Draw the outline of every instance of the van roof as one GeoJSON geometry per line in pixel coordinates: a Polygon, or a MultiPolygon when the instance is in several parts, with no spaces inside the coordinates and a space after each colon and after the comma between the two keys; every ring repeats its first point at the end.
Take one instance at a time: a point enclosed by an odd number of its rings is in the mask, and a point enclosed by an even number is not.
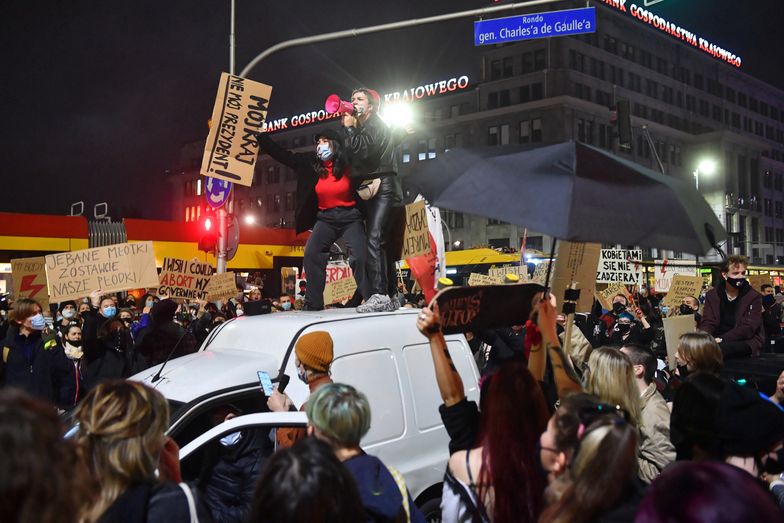
{"type": "MultiPolygon", "coordinates": [[[[244,316],[225,322],[215,336],[209,336],[197,353],[174,359],[167,363],[159,381],[152,383],[151,378],[158,372],[159,364],[132,377],[160,389],[168,399],[186,403],[205,395],[234,386],[257,382],[256,371],[265,371],[274,379],[277,375],[285,354],[300,332],[310,327],[317,331],[320,323],[326,331],[339,322],[349,321],[357,326],[370,324],[379,325],[371,318],[413,316],[419,312],[415,309],[400,309],[395,312],[360,314],[353,308],[319,311],[292,311],[255,316],[244,316]]],[[[397,330],[399,319],[390,318],[395,325],[389,328],[397,330]]],[[[340,351],[336,346],[336,358],[340,351]]],[[[410,318],[412,327],[415,322],[410,318]]]]}

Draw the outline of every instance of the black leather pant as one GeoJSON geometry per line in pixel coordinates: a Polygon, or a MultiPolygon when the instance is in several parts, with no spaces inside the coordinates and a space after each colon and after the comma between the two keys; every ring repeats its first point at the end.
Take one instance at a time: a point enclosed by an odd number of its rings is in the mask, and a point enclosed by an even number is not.
{"type": "Polygon", "coordinates": [[[345,239],[350,251],[350,263],[358,287],[358,291],[365,299],[370,297],[366,274],[366,242],[361,213],[357,208],[333,208],[317,212],[317,221],[306,244],[303,263],[308,283],[305,299],[305,307],[309,310],[320,310],[324,308],[323,298],[326,276],[326,269],[332,244],[341,237],[345,239]]]}
{"type": "Polygon", "coordinates": [[[372,294],[385,294],[391,296],[395,294],[397,290],[396,263],[400,258],[402,250],[403,236],[405,224],[405,208],[402,201],[402,191],[399,179],[396,175],[388,175],[381,178],[381,182],[378,192],[375,197],[367,202],[367,215],[366,224],[368,240],[368,247],[367,270],[370,290],[372,294]]]}

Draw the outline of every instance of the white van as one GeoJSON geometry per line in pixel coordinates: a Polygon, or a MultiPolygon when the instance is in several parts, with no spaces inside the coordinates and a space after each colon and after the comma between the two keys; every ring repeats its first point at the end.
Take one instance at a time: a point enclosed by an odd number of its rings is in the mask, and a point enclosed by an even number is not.
{"type": "MultiPolygon", "coordinates": [[[[183,475],[186,480],[197,476],[201,450],[222,436],[246,427],[305,426],[307,419],[302,412],[273,413],[268,411],[257,377],[257,371],[267,371],[275,384],[283,373],[292,378],[285,391],[299,408],[309,394],[308,387],[296,377],[293,346],[301,334],[318,330],[329,331],[334,341],[333,381],[352,384],[368,397],[372,413],[371,428],[362,442],[362,447],[402,473],[416,502],[428,516],[438,516],[442,480],[448,458],[448,438],[437,409],[441,403],[428,342],[416,328],[417,309],[403,309],[391,313],[359,314],[353,309],[334,309],[320,312],[294,311],[233,319],[216,328],[197,353],[168,361],[156,381],[160,366],[152,367],[132,378],[158,389],[170,402],[172,415],[169,433],[180,445],[183,475]],[[211,421],[211,413],[224,404],[240,408],[244,414],[215,427],[211,421]]],[[[468,398],[478,402],[478,371],[466,339],[461,335],[452,335],[447,340],[454,363],[463,380],[468,398]]]]}

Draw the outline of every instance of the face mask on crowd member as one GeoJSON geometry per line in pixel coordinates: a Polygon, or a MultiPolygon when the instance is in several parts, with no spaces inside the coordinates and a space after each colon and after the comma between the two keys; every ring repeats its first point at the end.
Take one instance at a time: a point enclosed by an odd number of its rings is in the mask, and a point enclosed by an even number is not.
{"type": "Polygon", "coordinates": [[[101,302],[99,310],[101,315],[105,318],[111,318],[115,316],[117,312],[117,309],[114,302],[111,298],[104,298],[101,302]]]}
{"type": "Polygon", "coordinates": [[[324,137],[320,137],[316,149],[317,155],[321,161],[325,162],[331,159],[334,153],[328,139],[324,137]]]}
{"type": "Polygon", "coordinates": [[[74,306],[70,305],[69,305],[65,307],[64,307],[61,314],[62,314],[63,318],[70,320],[71,319],[75,317],[77,312],[74,306]]]}
{"type": "Polygon", "coordinates": [[[38,331],[42,331],[46,326],[46,322],[44,317],[39,310],[35,315],[30,317],[24,322],[24,326],[32,330],[38,331]]]}
{"type": "Polygon", "coordinates": [[[736,263],[729,266],[728,272],[723,274],[728,286],[738,289],[742,288],[747,284],[746,275],[747,268],[744,264],[736,263]]]}
{"type": "Polygon", "coordinates": [[[620,297],[615,297],[617,298],[613,301],[612,308],[613,312],[617,314],[619,314],[624,311],[626,310],[626,304],[624,299],[620,297]]]}
{"type": "Polygon", "coordinates": [[[243,308],[238,306],[235,311],[236,316],[238,316],[239,317],[245,315],[244,310],[243,308]]]}

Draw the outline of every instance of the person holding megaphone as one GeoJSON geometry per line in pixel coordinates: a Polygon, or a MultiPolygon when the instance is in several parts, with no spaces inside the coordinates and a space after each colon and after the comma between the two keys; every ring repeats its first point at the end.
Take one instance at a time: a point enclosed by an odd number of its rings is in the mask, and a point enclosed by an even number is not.
{"type": "Polygon", "coordinates": [[[351,177],[357,180],[364,180],[363,185],[375,188],[364,194],[361,186],[359,190],[366,202],[366,224],[368,240],[368,277],[371,297],[357,307],[357,312],[379,312],[396,310],[400,304],[390,298],[397,294],[396,261],[400,259],[405,221],[402,188],[397,176],[398,160],[396,147],[398,143],[386,123],[381,120],[377,113],[380,107],[380,96],[373,89],[359,88],[354,90],[351,97],[353,112],[341,106],[336,108],[336,112],[342,112],[343,138],[351,163],[351,177]]]}
{"type": "Polygon", "coordinates": [[[341,135],[333,129],[324,129],[315,136],[315,151],[307,153],[294,153],[278,145],[263,131],[256,136],[261,150],[297,173],[295,227],[297,234],[312,228],[312,232],[306,244],[303,263],[308,282],[304,306],[305,310],[322,310],[327,267],[331,245],[341,237],[345,239],[351,254],[349,260],[359,292],[364,299],[370,299],[370,291],[366,274],[367,248],[363,217],[357,206],[356,193],[349,175],[351,169],[341,135]]]}

